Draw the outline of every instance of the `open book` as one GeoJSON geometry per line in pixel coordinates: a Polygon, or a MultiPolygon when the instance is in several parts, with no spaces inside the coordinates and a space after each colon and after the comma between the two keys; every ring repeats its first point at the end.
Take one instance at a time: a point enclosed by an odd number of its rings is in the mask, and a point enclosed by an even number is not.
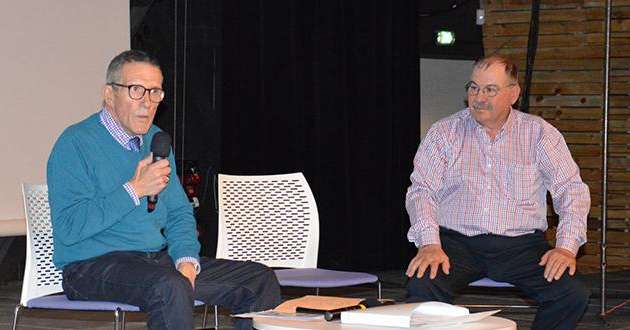
{"type": "Polygon", "coordinates": [[[359,324],[377,326],[404,327],[427,325],[439,327],[479,321],[500,311],[498,310],[470,314],[467,308],[452,305],[444,303],[432,302],[424,302],[422,303],[416,303],[391,305],[369,308],[365,310],[359,310],[345,311],[341,313],[341,322],[349,324],[359,324]]]}

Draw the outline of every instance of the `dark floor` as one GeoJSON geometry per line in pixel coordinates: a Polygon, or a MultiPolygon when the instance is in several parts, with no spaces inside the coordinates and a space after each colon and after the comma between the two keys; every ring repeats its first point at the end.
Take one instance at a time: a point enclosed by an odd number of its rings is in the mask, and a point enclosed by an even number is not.
{"type": "MultiPolygon", "coordinates": [[[[19,322],[19,329],[112,329],[112,319],[108,316],[89,314],[82,319],[77,314],[64,314],[62,318],[58,317],[60,313],[29,312],[23,314],[19,322]]],[[[592,288],[592,294],[588,309],[577,329],[630,329],[630,303],[616,310],[603,321],[599,316],[600,312],[600,274],[582,275],[583,280],[592,288]]],[[[482,291],[472,290],[463,294],[455,302],[459,304],[495,304],[519,305],[527,303],[513,290],[494,290],[490,293],[487,289],[482,291]]],[[[630,271],[609,272],[607,284],[607,310],[630,299],[630,271]]],[[[12,322],[14,308],[19,299],[22,282],[12,281],[0,285],[0,328],[9,328],[12,322]]],[[[388,271],[377,273],[383,282],[383,297],[402,300],[405,294],[405,278],[402,271],[388,271]]],[[[516,321],[519,329],[526,329],[530,328],[536,309],[505,309],[498,315],[516,321]]],[[[322,290],[321,295],[339,295],[359,297],[373,297],[377,294],[374,287],[365,286],[333,290],[322,290]]],[[[141,315],[127,317],[127,329],[145,329],[141,315]]],[[[231,323],[227,311],[220,311],[220,328],[231,329],[231,323]]],[[[286,299],[313,293],[294,289],[287,289],[284,293],[286,299]]],[[[196,318],[197,324],[201,326],[201,309],[196,318]]]]}

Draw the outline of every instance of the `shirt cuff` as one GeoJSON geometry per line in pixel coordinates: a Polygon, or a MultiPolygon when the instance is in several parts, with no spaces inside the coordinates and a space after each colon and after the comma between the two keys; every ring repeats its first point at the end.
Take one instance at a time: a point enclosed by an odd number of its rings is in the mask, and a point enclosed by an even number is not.
{"type": "Polygon", "coordinates": [[[439,233],[439,231],[430,230],[426,230],[422,232],[420,236],[420,240],[416,242],[416,246],[419,247],[431,244],[435,244],[440,245],[441,243],[439,233]]]}
{"type": "Polygon", "coordinates": [[[193,263],[194,267],[195,267],[196,274],[199,274],[200,272],[200,266],[199,262],[196,258],[192,257],[181,257],[175,261],[175,265],[176,269],[179,269],[179,265],[184,262],[188,262],[193,263]]]}
{"type": "Polygon", "coordinates": [[[140,205],[140,201],[137,195],[137,194],[129,182],[128,182],[123,185],[124,188],[132,199],[135,205],[138,206],[140,205]]]}
{"type": "Polygon", "coordinates": [[[556,245],[557,248],[562,248],[571,252],[576,256],[580,246],[579,242],[574,239],[566,238],[557,238],[556,245]]]}

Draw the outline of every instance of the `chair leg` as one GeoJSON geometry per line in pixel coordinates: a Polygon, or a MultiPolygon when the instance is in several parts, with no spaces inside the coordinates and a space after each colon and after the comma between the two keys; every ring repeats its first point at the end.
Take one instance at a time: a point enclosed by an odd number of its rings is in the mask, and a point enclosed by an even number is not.
{"type": "Polygon", "coordinates": [[[17,328],[17,323],[19,315],[19,313],[21,309],[22,305],[21,304],[17,304],[19,305],[16,305],[14,313],[14,318],[12,328],[12,330],[16,330],[17,328]]]}
{"type": "Polygon", "coordinates": [[[380,279],[378,282],[377,280],[378,292],[378,298],[379,300],[382,299],[382,291],[380,279]]]}
{"type": "Polygon", "coordinates": [[[206,303],[204,306],[204,313],[202,319],[202,328],[206,328],[207,322],[208,305],[206,303]]]}
{"type": "Polygon", "coordinates": [[[122,311],[120,308],[116,308],[114,311],[114,330],[117,330],[122,329],[121,326],[121,317],[122,311]]]}
{"type": "Polygon", "coordinates": [[[320,289],[319,288],[315,288],[315,295],[319,296],[319,293],[320,289]]]}
{"type": "Polygon", "coordinates": [[[215,325],[215,329],[219,329],[218,311],[218,305],[214,305],[214,315],[215,325]]]}

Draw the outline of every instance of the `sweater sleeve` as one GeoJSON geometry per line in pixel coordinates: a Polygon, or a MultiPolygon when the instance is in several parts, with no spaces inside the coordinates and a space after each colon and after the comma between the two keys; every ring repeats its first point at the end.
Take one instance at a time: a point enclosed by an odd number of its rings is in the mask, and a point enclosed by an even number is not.
{"type": "Polygon", "coordinates": [[[66,245],[71,245],[92,237],[113,226],[136,207],[126,191],[121,184],[110,191],[102,192],[97,191],[94,180],[90,175],[90,156],[80,147],[83,145],[77,136],[64,132],[55,144],[48,160],[47,169],[47,179],[52,220],[55,239],[66,245]]]}
{"type": "Polygon", "coordinates": [[[172,151],[169,157],[171,171],[169,184],[166,190],[168,190],[168,198],[166,199],[167,217],[164,233],[168,246],[168,252],[174,262],[184,257],[192,257],[198,260],[199,258],[200,245],[197,239],[196,222],[193,213],[192,207],[176,175],[177,172],[172,151]]]}

